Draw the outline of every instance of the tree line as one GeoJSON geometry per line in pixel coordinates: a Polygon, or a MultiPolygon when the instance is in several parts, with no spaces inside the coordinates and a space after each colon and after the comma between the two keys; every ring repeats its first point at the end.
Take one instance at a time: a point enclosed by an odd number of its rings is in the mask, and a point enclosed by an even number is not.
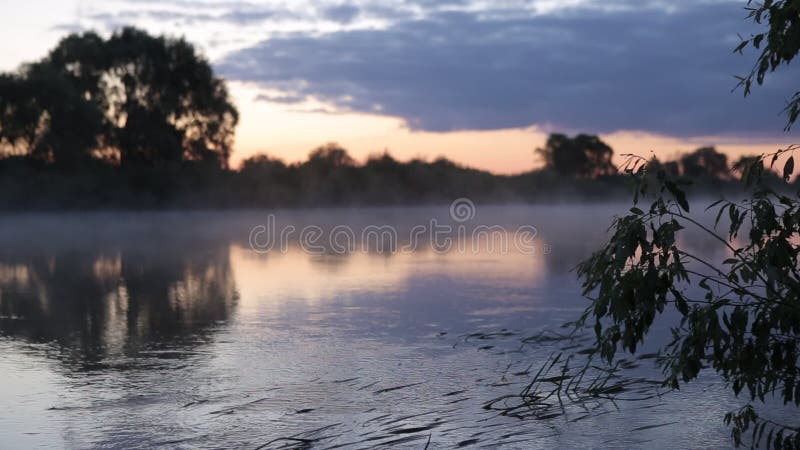
{"type": "MultiPolygon", "coordinates": [[[[0,158],[0,208],[8,210],[41,209],[145,209],[175,207],[190,208],[224,208],[425,204],[445,202],[464,196],[483,202],[555,202],[565,200],[605,200],[623,198],[630,192],[629,179],[612,161],[613,149],[596,136],[578,135],[573,137],[556,134],[549,137],[545,146],[536,151],[543,163],[541,168],[515,175],[500,175],[464,166],[443,157],[432,160],[415,159],[400,161],[387,152],[376,153],[359,163],[341,145],[330,143],[313,149],[305,161],[290,163],[266,154],[257,154],[242,161],[238,168],[229,168],[227,164],[189,159],[159,164],[118,164],[95,158],[85,159],[81,164],[66,166],[33,153],[18,155],[7,154],[0,158]]],[[[737,189],[739,174],[731,168],[749,159],[745,157],[731,165],[726,155],[710,147],[703,147],[669,162],[650,159],[646,168],[653,173],[660,171],[692,185],[689,189],[701,192],[723,192],[737,189]]],[[[768,171],[763,176],[779,182],[781,178],[768,171]]]]}

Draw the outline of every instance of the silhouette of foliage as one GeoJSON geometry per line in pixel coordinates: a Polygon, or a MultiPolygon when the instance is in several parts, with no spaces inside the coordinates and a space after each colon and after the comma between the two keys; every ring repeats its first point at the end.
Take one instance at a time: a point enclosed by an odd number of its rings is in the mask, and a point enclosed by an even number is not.
{"type": "Polygon", "coordinates": [[[679,161],[683,175],[692,178],[710,177],[717,179],[724,179],[728,177],[730,167],[728,166],[727,155],[719,152],[713,147],[703,147],[691,153],[682,156],[679,161]]]}
{"type": "Polygon", "coordinates": [[[223,80],[215,77],[209,64],[185,40],[151,36],[143,31],[127,27],[105,39],[92,32],[68,35],[42,60],[23,67],[17,74],[5,75],[0,80],[0,144],[7,153],[26,153],[50,162],[75,165],[88,158],[100,156],[123,165],[155,165],[200,160],[226,169],[238,114],[230,101],[223,80]]]}
{"type": "MultiPolygon", "coordinates": [[[[759,414],[755,406],[777,399],[787,406],[800,406],[800,246],[796,243],[800,230],[800,194],[786,195],[787,189],[774,189],[774,165],[782,158],[781,181],[788,183],[794,172],[794,153],[799,146],[791,146],[773,153],[740,159],[734,166],[748,191],[741,203],[721,199],[708,207],[718,209],[713,228],[690,215],[690,205],[680,180],[658,163],[634,156],[625,164],[635,183],[636,195],[629,214],[613,219],[609,241],[578,266],[578,274],[591,304],[575,324],[577,330],[592,322],[595,340],[584,368],[574,372],[565,362],[561,371],[580,380],[596,366],[595,359],[613,367],[617,353],[637,353],[659,317],[670,311],[681,319],[672,329],[672,340],[658,351],[656,362],[665,375],[664,386],[675,388],[696,378],[705,367],[715,371],[731,388],[735,395],[748,398],[746,406],[725,415],[724,422],[731,427],[732,443],[780,449],[800,448],[800,428],[782,418],[759,414]],[[684,228],[694,227],[727,250],[722,261],[700,257],[680,241],[684,228]],[[647,195],[653,201],[646,209],[638,208],[638,200],[647,195]],[[728,222],[725,231],[717,230],[721,222],[728,222]]],[[[769,0],[748,8],[755,22],[769,21],[769,31],[752,36],[737,47],[737,52],[750,45],[758,49],[764,46],[750,75],[740,79],[748,96],[753,80],[762,85],[766,74],[791,61],[800,49],[800,5],[797,1],[769,0]]],[[[727,158],[712,148],[703,148],[681,158],[682,174],[687,177],[727,178],[727,158]]],[[[788,128],[796,121],[800,104],[800,92],[790,101],[788,128]]]]}
{"type": "MultiPolygon", "coordinates": [[[[740,53],[748,46],[760,51],[755,64],[750,73],[743,77],[738,77],[741,85],[744,89],[744,96],[749,95],[754,81],[759,85],[763,84],[767,74],[776,70],[782,65],[790,63],[800,50],[800,4],[795,0],[772,0],[758,1],[748,0],[746,8],[749,12],[748,17],[759,25],[768,24],[768,29],[764,32],[753,34],[748,38],[742,40],[735,50],[740,53]]],[[[789,115],[786,130],[790,129],[800,114],[800,90],[789,99],[784,111],[789,115]]]]}
{"type": "Polygon", "coordinates": [[[21,75],[0,75],[0,145],[11,149],[12,154],[28,153],[43,160],[63,165],[77,165],[90,157],[90,151],[98,145],[98,137],[103,127],[101,114],[85,96],[50,67],[33,65],[26,68],[21,75]]]}
{"type": "MultiPolygon", "coordinates": [[[[550,202],[570,199],[603,200],[626,197],[628,181],[624,175],[607,175],[594,178],[566,177],[549,167],[513,175],[499,175],[462,166],[447,159],[398,161],[387,152],[370,155],[363,164],[357,162],[338,144],[327,144],[313,150],[306,161],[291,164],[264,154],[256,154],[242,161],[239,168],[226,170],[204,161],[189,160],[151,165],[139,164],[118,165],[107,159],[89,157],[69,166],[29,154],[9,154],[0,159],[0,209],[149,208],[179,207],[183,208],[348,205],[410,204],[448,202],[454,198],[467,197],[479,202],[550,202]]],[[[689,177],[681,172],[683,156],[677,161],[648,161],[648,171],[655,173],[660,170],[685,182],[692,181],[693,185],[686,188],[698,192],[736,193],[741,191],[734,173],[702,170],[702,176],[689,177]]],[[[762,177],[777,189],[788,190],[788,186],[767,169],[762,177]]]]}
{"type": "MultiPolygon", "coordinates": [[[[610,364],[620,350],[635,353],[644,341],[657,317],[672,308],[681,316],[680,324],[672,329],[672,341],[660,350],[657,361],[665,375],[664,385],[674,388],[696,378],[703,367],[713,368],[730,385],[736,395],[746,392],[750,401],[765,401],[775,393],[786,404],[800,405],[800,369],[798,365],[800,337],[800,276],[797,271],[800,248],[792,241],[800,232],[800,199],[780,193],[761,183],[765,159],[774,162],[790,149],[746,161],[742,181],[754,190],[743,202],[717,201],[708,208],[718,208],[715,227],[725,218],[729,226],[724,233],[708,227],[689,214],[689,204],[683,189],[663,172],[648,173],[642,161],[633,161],[636,184],[639,194],[655,194],[648,209],[632,208],[629,214],[614,220],[609,241],[577,268],[586,294],[592,302],[577,324],[581,327],[591,318],[594,322],[596,355],[610,364]],[[680,245],[681,230],[692,226],[727,248],[727,258],[721,261],[705,259],[680,245]],[[692,288],[692,284],[700,288],[699,296],[692,288]]],[[[734,442],[740,445],[744,431],[752,430],[751,443],[757,445],[764,439],[778,448],[795,448],[800,442],[796,427],[759,417],[751,403],[726,417],[726,423],[731,424],[734,442]]],[[[793,171],[793,159],[790,155],[784,166],[784,177],[787,181],[793,171]]]]}
{"type": "Polygon", "coordinates": [[[654,157],[648,161],[646,168],[647,171],[651,173],[657,173],[662,170],[666,175],[672,178],[678,178],[681,174],[681,165],[679,161],[670,161],[662,162],[654,157]]]}
{"type": "Polygon", "coordinates": [[[613,149],[596,136],[580,134],[572,138],[562,134],[550,134],[544,148],[537,149],[536,152],[544,159],[546,167],[553,169],[563,175],[586,178],[596,178],[602,176],[616,174],[616,166],[612,163],[613,149]]]}
{"type": "MultiPolygon", "coordinates": [[[[677,177],[678,166],[671,167],[633,155],[625,165],[635,184],[634,204],[629,214],[613,219],[609,240],[578,267],[578,275],[590,304],[575,324],[576,331],[594,325],[594,343],[585,354],[585,363],[575,368],[575,353],[549,362],[551,368],[560,361],[563,382],[552,388],[542,388],[538,374],[530,384],[539,390],[520,393],[525,405],[537,406],[535,400],[565,393],[569,399],[578,390],[580,400],[602,397],[611,399],[629,387],[621,384],[609,387],[581,380],[592,378],[598,371],[618,376],[618,353],[636,354],[660,317],[673,313],[680,321],[671,329],[672,340],[655,354],[657,365],[664,371],[663,385],[674,389],[697,378],[703,369],[713,369],[730,387],[735,395],[747,398],[748,404],[724,415],[734,444],[781,449],[800,448],[800,428],[787,417],[775,417],[757,411],[756,405],[779,401],[787,408],[800,406],[800,248],[800,193],[787,194],[795,167],[794,153],[800,146],[791,146],[773,153],[742,158],[733,166],[747,190],[743,201],[718,200],[706,209],[717,209],[714,225],[709,227],[691,213],[684,178],[709,178],[723,181],[729,178],[727,158],[712,148],[703,148],[679,159],[683,179],[677,177]],[[726,251],[721,259],[706,258],[692,251],[682,240],[685,228],[694,228],[726,251]],[[777,175],[771,170],[782,159],[779,174],[784,186],[775,188],[777,175]],[[650,198],[650,207],[639,208],[641,198],[650,198]],[[718,229],[721,222],[727,222],[726,229],[718,229]]],[[[754,81],[762,85],[766,74],[791,61],[800,50],[800,2],[789,0],[767,0],[760,3],[748,2],[749,15],[756,23],[769,22],[769,30],[742,41],[736,50],[741,52],[748,45],[762,50],[751,74],[740,79],[747,96],[754,81]]],[[[796,93],[787,107],[789,115],[787,129],[797,120],[800,106],[800,93],[796,93]]]]}

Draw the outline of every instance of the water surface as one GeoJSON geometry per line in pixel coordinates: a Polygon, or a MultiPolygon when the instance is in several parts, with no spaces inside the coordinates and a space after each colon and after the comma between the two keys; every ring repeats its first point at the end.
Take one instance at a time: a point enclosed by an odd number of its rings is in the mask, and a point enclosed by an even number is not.
{"type": "MultiPolygon", "coordinates": [[[[0,219],[0,403],[0,448],[248,448],[302,445],[313,441],[314,448],[368,448],[385,445],[438,448],[475,447],[531,448],[576,447],[621,448],[729,447],[728,431],[721,423],[722,414],[738,404],[714,377],[707,377],[683,391],[646,404],[625,404],[587,416],[523,421],[482,408],[489,399],[520,391],[532,376],[524,370],[542,363],[555,350],[546,346],[520,346],[520,339],[576,318],[585,305],[571,267],[601,243],[612,213],[625,210],[622,205],[481,207],[468,225],[498,225],[510,233],[522,224],[538,229],[533,251],[488,249],[438,251],[425,244],[413,251],[385,251],[363,248],[344,254],[310,254],[293,240],[284,251],[254,252],[248,243],[251,230],[274,212],[278,226],[315,224],[326,229],[342,223],[359,230],[370,224],[396,226],[401,235],[433,218],[455,226],[446,206],[425,208],[291,211],[26,215],[0,219]],[[498,333],[495,339],[469,338],[472,333],[498,333]]],[[[693,243],[709,254],[718,250],[699,241],[693,243]]]]}

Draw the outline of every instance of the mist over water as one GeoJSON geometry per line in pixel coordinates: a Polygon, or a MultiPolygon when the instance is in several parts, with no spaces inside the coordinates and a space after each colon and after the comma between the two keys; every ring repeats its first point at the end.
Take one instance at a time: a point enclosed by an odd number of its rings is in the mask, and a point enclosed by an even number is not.
{"type": "MultiPolygon", "coordinates": [[[[293,446],[313,441],[315,448],[364,447],[392,444],[422,449],[430,438],[430,448],[504,445],[508,448],[599,447],[717,447],[729,441],[720,417],[739,403],[714,376],[706,376],[683,391],[646,403],[619,404],[583,417],[565,416],[550,419],[522,421],[482,409],[487,400],[521,391],[539,365],[555,350],[546,345],[521,346],[520,339],[576,318],[586,304],[572,268],[601,244],[612,215],[628,210],[624,205],[480,206],[467,222],[454,222],[446,207],[219,212],[22,215],[0,218],[0,372],[7,387],[0,392],[0,448],[146,448],[161,444],[176,448],[244,448],[293,446]],[[476,251],[438,251],[422,244],[412,251],[379,252],[365,247],[346,253],[310,254],[297,239],[288,241],[285,251],[256,252],[249,246],[252,229],[265,223],[268,213],[275,216],[276,226],[317,226],[327,231],[340,224],[359,230],[372,225],[388,225],[398,230],[401,247],[408,231],[435,218],[443,224],[496,225],[510,233],[524,224],[537,229],[532,252],[478,246],[476,251]],[[495,338],[470,338],[473,333],[494,334],[495,338]]],[[[690,232],[686,244],[713,258],[721,255],[719,246],[692,240],[690,232]]],[[[668,334],[665,326],[652,333],[659,340],[668,334]]]]}

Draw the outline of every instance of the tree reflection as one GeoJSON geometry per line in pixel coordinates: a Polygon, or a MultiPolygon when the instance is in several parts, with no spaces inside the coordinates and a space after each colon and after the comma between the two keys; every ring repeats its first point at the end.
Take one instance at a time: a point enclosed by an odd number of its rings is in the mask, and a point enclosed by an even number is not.
{"type": "Polygon", "coordinates": [[[158,243],[164,244],[143,249],[119,247],[112,252],[85,250],[66,250],[45,254],[28,251],[4,252],[0,257],[0,333],[32,343],[55,343],[61,357],[80,363],[100,362],[108,358],[136,356],[143,350],[149,350],[191,346],[208,338],[215,325],[227,321],[236,306],[237,296],[229,261],[228,246],[211,244],[186,246],[178,244],[158,243]]]}

